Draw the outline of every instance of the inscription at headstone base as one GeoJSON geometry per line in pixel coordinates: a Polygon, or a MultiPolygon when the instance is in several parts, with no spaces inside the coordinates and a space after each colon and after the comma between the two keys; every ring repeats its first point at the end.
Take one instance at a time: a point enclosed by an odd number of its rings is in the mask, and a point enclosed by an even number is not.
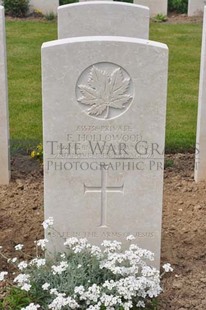
{"type": "MultiPolygon", "coordinates": [[[[155,264],[159,267],[160,255],[163,177],[165,126],[168,50],[164,44],[134,38],[116,37],[83,37],[66,39],[45,43],[42,48],[43,85],[44,135],[45,210],[45,218],[54,217],[55,228],[63,238],[72,237],[85,237],[94,244],[99,244],[105,239],[115,239],[124,242],[127,235],[133,234],[136,238],[136,242],[141,246],[154,252],[156,256],[155,264]]],[[[61,250],[63,241],[56,235],[48,236],[51,240],[50,251],[61,250]]]]}
{"type": "Polygon", "coordinates": [[[5,23],[4,8],[0,5],[0,184],[8,184],[10,179],[10,175],[9,152],[9,138],[8,117],[8,98],[7,71],[6,56],[5,23]]]}

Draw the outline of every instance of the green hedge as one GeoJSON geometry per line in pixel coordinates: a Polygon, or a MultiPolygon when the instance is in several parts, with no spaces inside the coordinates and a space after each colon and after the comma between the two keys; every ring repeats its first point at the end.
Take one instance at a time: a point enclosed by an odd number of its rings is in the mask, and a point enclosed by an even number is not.
{"type": "Polygon", "coordinates": [[[188,4],[188,0],[168,0],[168,11],[171,12],[176,11],[178,13],[187,13],[188,4]]]}
{"type": "Polygon", "coordinates": [[[70,3],[80,2],[77,0],[60,0],[59,4],[61,5],[72,4],[70,3]]]}
{"type": "MultiPolygon", "coordinates": [[[[69,3],[80,2],[77,0],[60,0],[60,5],[71,4],[69,3]]],[[[133,0],[113,0],[115,1],[124,2],[133,3],[133,0]]]]}
{"type": "MultiPolygon", "coordinates": [[[[188,4],[188,0],[168,0],[168,11],[171,12],[176,11],[178,13],[187,13],[188,4]]],[[[60,0],[60,5],[62,5],[69,4],[74,2],[78,2],[78,0],[60,0]]],[[[113,0],[115,1],[119,1],[133,3],[133,0],[113,0]]]]}
{"type": "Polygon", "coordinates": [[[5,9],[6,14],[15,17],[22,17],[26,16],[29,10],[29,1],[31,0],[3,0],[3,5],[5,9]]]}

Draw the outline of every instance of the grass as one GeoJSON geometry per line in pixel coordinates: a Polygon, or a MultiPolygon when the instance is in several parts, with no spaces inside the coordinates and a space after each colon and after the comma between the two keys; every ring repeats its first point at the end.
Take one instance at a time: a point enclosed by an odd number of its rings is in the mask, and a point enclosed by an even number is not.
{"type": "Polygon", "coordinates": [[[8,60],[9,97],[10,128],[11,144],[16,147],[26,148],[24,146],[34,145],[41,141],[42,141],[42,116],[41,83],[41,47],[42,43],[51,40],[56,39],[56,22],[22,21],[17,21],[7,21],[6,26],[7,34],[8,60]]]}
{"type": "MultiPolygon", "coordinates": [[[[12,146],[15,143],[22,147],[24,143],[28,144],[35,145],[42,141],[42,119],[41,96],[41,72],[40,53],[41,43],[56,39],[57,26],[55,21],[18,21],[7,21],[6,27],[7,31],[8,61],[9,95],[10,125],[12,146]]],[[[183,24],[151,23],[150,32],[150,39],[162,42],[168,44],[170,53],[169,68],[168,100],[167,119],[166,142],[166,150],[171,152],[184,151],[188,151],[193,150],[195,143],[199,73],[201,36],[201,24],[183,24]]]]}
{"type": "Polygon", "coordinates": [[[158,24],[152,23],[151,28],[150,39],[166,43],[169,48],[169,68],[168,91],[167,121],[166,134],[166,149],[171,152],[184,151],[189,151],[193,149],[195,145],[196,128],[198,97],[200,59],[201,41],[201,24],[158,24]]]}

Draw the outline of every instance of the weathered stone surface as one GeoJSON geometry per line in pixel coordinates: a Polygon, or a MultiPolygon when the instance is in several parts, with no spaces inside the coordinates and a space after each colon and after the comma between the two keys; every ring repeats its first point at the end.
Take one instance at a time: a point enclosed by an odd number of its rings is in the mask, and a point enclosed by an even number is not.
{"type": "Polygon", "coordinates": [[[149,7],[150,11],[150,16],[154,16],[158,14],[168,15],[167,14],[168,4],[168,0],[134,0],[134,3],[140,5],[141,5],[149,7]]]}
{"type": "Polygon", "coordinates": [[[204,10],[204,5],[206,5],[206,1],[204,0],[189,0],[188,3],[188,16],[195,16],[202,15],[204,10]]]}
{"type": "Polygon", "coordinates": [[[198,111],[197,130],[196,143],[195,176],[195,181],[197,182],[202,180],[206,180],[206,127],[205,123],[206,117],[206,8],[205,6],[204,13],[203,31],[202,40],[202,47],[201,58],[200,75],[199,90],[198,111]]]}
{"type": "Polygon", "coordinates": [[[43,14],[47,14],[52,13],[57,14],[57,9],[59,5],[59,0],[30,0],[30,9],[33,10],[38,10],[42,12],[43,14]]]}
{"type": "Polygon", "coordinates": [[[7,75],[6,52],[5,29],[5,23],[4,8],[0,5],[0,184],[8,184],[10,179],[9,150],[9,139],[8,118],[8,94],[7,75]]]}
{"type": "Polygon", "coordinates": [[[149,39],[149,9],[142,6],[118,2],[112,2],[97,1],[93,2],[85,2],[62,6],[58,7],[58,35],[59,39],[71,37],[90,36],[104,35],[105,36],[111,35],[133,37],[145,39],[149,39]]]}
{"type": "MultiPolygon", "coordinates": [[[[103,239],[116,239],[125,242],[125,237],[130,234],[136,236],[138,244],[155,252],[156,258],[155,264],[159,267],[160,253],[162,207],[163,175],[166,103],[168,50],[164,44],[132,38],[112,37],[81,37],[61,40],[45,43],[42,49],[43,85],[44,147],[45,203],[45,217],[53,216],[55,221],[55,227],[64,238],[73,236],[86,238],[98,245],[103,239]]],[[[57,236],[53,236],[53,251],[62,248],[57,236]]]]}

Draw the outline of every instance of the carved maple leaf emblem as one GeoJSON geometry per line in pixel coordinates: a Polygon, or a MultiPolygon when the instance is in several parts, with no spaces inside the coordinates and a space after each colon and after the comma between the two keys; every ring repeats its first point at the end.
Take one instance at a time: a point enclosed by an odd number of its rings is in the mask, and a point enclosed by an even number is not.
{"type": "Polygon", "coordinates": [[[107,119],[109,115],[109,108],[118,109],[124,109],[126,104],[133,99],[131,95],[127,94],[130,84],[130,78],[124,78],[121,68],[117,68],[110,74],[103,70],[98,69],[97,67],[93,66],[89,74],[88,85],[77,85],[82,95],[77,101],[83,104],[91,106],[86,112],[90,115],[98,116],[104,114],[104,118],[107,119]]]}

